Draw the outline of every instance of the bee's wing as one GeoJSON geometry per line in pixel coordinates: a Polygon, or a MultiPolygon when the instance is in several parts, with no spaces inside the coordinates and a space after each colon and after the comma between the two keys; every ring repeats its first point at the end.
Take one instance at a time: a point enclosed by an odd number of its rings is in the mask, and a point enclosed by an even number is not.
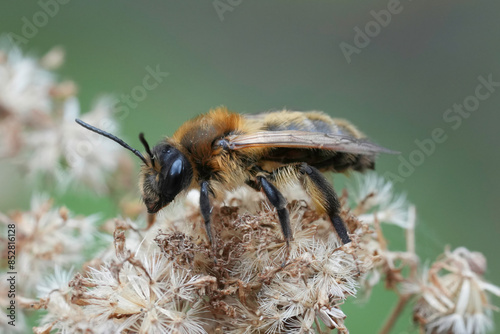
{"type": "Polygon", "coordinates": [[[251,134],[231,135],[226,138],[229,142],[229,148],[232,150],[238,150],[255,147],[293,148],[316,149],[328,150],[358,154],[390,153],[394,154],[399,153],[385,148],[370,142],[365,139],[359,139],[345,135],[303,131],[288,130],[286,131],[262,131],[251,134]]]}

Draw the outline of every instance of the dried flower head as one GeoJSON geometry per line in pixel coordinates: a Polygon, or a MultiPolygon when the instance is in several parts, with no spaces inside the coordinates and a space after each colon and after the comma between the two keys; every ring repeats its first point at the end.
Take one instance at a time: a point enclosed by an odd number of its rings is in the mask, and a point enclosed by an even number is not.
{"type": "MultiPolygon", "coordinates": [[[[59,48],[54,48],[39,62],[32,58],[24,56],[18,48],[14,47],[2,51],[2,42],[0,42],[0,86],[0,157],[9,157],[11,162],[21,166],[20,170],[26,172],[31,178],[40,176],[55,183],[60,190],[67,190],[69,185],[83,184],[99,193],[108,192],[107,176],[111,174],[132,174],[131,159],[119,146],[79,127],[73,120],[81,115],[75,84],[71,82],[57,83],[54,79],[55,75],[46,69],[55,69],[64,61],[64,52],[59,48]]],[[[113,116],[115,101],[108,97],[99,99],[91,111],[83,115],[83,119],[106,130],[116,131],[116,123],[113,116]]]]}
{"type": "MultiPolygon", "coordinates": [[[[358,230],[364,232],[359,242],[363,245],[367,255],[375,262],[372,269],[365,275],[361,277],[360,282],[364,288],[364,293],[369,296],[372,288],[384,278],[387,287],[395,289],[399,283],[405,283],[407,278],[402,275],[403,268],[408,267],[411,274],[415,274],[419,259],[415,251],[414,230],[416,222],[416,211],[414,206],[408,204],[404,195],[395,195],[392,183],[374,173],[368,173],[363,177],[357,176],[356,186],[351,187],[351,193],[352,212],[357,215],[358,219],[370,226],[365,226],[358,230]],[[406,237],[406,249],[397,251],[389,248],[383,232],[382,224],[391,224],[404,230],[406,237]]],[[[360,257],[365,261],[363,252],[360,257]]]]}
{"type": "MultiPolygon", "coordinates": [[[[65,100],[62,106],[63,115],[56,123],[49,127],[41,129],[37,129],[24,134],[24,140],[26,144],[25,153],[25,163],[31,175],[43,174],[57,180],[58,187],[67,190],[67,186],[75,182],[85,184],[96,191],[101,193],[107,190],[106,176],[118,169],[121,155],[125,153],[114,143],[87,131],[82,131],[74,121],[75,118],[80,117],[79,103],[75,96],[65,100]]],[[[86,121],[97,124],[106,129],[115,129],[116,125],[112,115],[113,106],[111,99],[100,99],[91,112],[85,114],[82,118],[86,121]]]]}
{"type": "MultiPolygon", "coordinates": [[[[348,332],[344,322],[346,316],[340,308],[345,299],[356,294],[359,276],[371,268],[371,263],[367,265],[356,258],[361,249],[357,244],[341,246],[331,225],[328,234],[323,233],[324,220],[305,201],[293,201],[290,205],[292,227],[295,233],[288,258],[276,212],[261,198],[247,207],[214,205],[214,247],[209,246],[202,231],[203,225],[197,207],[190,203],[190,196],[178,205],[186,210],[183,218],[174,214],[158,220],[159,227],[167,232],[156,231],[154,240],[149,232],[139,240],[136,236],[143,235],[129,223],[119,220],[114,235],[114,256],[107,255],[88,269],[84,276],[78,275],[71,283],[71,292],[64,297],[82,310],[71,316],[58,317],[61,312],[57,307],[48,305],[49,314],[40,327],[63,328],[67,331],[82,327],[84,322],[99,326],[108,326],[133,333],[265,333],[316,332],[321,325],[344,333],[348,332]],[[179,219],[183,219],[182,232],[175,228],[180,225],[179,219]]],[[[237,192],[227,198],[226,202],[235,204],[242,203],[238,195],[247,193],[237,192]]]]}
{"type": "Polygon", "coordinates": [[[65,328],[68,333],[74,332],[91,324],[97,329],[112,328],[114,332],[151,333],[205,333],[203,326],[207,323],[203,316],[205,303],[199,299],[200,292],[209,289],[214,283],[213,279],[197,275],[192,275],[183,268],[177,268],[161,254],[156,252],[142,252],[136,257],[122,247],[119,235],[116,240],[116,261],[105,263],[98,268],[90,268],[86,278],[78,274],[70,283],[72,290],[71,294],[64,295],[74,316],[61,316],[60,307],[66,303],[60,300],[58,305],[48,305],[49,314],[44,320],[44,326],[50,325],[52,329],[65,328]]]}
{"type": "Polygon", "coordinates": [[[52,102],[50,96],[50,91],[54,84],[54,75],[47,70],[43,68],[35,58],[24,56],[18,47],[7,47],[8,43],[4,38],[0,42],[2,57],[0,57],[0,111],[0,117],[6,117],[11,116],[19,118],[26,122],[31,118],[37,116],[37,114],[50,114],[52,109],[52,102]]]}
{"type": "Polygon", "coordinates": [[[480,334],[493,330],[492,310],[498,310],[489,303],[489,293],[500,297],[500,287],[487,282],[482,278],[486,268],[486,260],[481,253],[469,251],[461,246],[453,251],[446,250],[442,256],[425,271],[419,286],[415,288],[419,298],[414,309],[414,320],[424,328],[427,333],[463,333],[480,334]]]}
{"type": "Polygon", "coordinates": [[[21,52],[18,48],[7,47],[8,44],[6,39],[0,39],[0,157],[14,156],[18,153],[22,146],[22,139],[21,132],[25,126],[33,124],[44,124],[50,113],[51,113],[52,103],[50,95],[50,90],[54,83],[54,76],[48,71],[40,66],[34,58],[23,56],[21,52]]]}
{"type": "Polygon", "coordinates": [[[353,209],[359,220],[372,225],[376,221],[396,225],[402,228],[413,228],[412,223],[414,223],[410,218],[408,209],[409,205],[404,194],[395,194],[393,184],[381,176],[373,172],[369,172],[362,176],[356,174],[355,181],[350,188],[349,194],[352,196],[353,209]]]}
{"type": "MultiPolygon", "coordinates": [[[[72,301],[73,295],[73,287],[69,285],[75,281],[71,281],[72,274],[72,270],[68,271],[61,270],[59,267],[56,267],[53,275],[47,276],[47,278],[38,285],[38,294],[40,298],[38,302],[30,302],[30,307],[36,309],[46,309],[49,311],[41,320],[42,326],[32,328],[35,334],[44,334],[55,331],[58,333],[70,334],[68,333],[90,333],[101,334],[117,332],[118,328],[112,321],[103,321],[96,323],[86,316],[83,309],[77,304],[72,301]]],[[[29,303],[27,299],[24,304],[29,303]]]]}
{"type": "MultiPolygon", "coordinates": [[[[52,284],[42,290],[37,307],[45,307],[48,313],[36,331],[40,333],[50,330],[66,333],[91,329],[95,332],[165,333],[324,333],[328,330],[347,334],[349,319],[341,307],[348,298],[356,296],[360,286],[371,286],[380,280],[400,295],[400,302],[392,319],[396,319],[404,305],[414,296],[419,296],[414,317],[428,333],[462,332],[482,333],[491,328],[490,312],[493,308],[487,301],[486,291],[499,295],[499,289],[481,279],[485,266],[485,259],[464,249],[448,252],[428,270],[423,283],[417,273],[419,261],[415,253],[413,229],[415,222],[415,208],[406,206],[408,221],[397,225],[407,231],[407,249],[402,251],[390,251],[377,217],[378,211],[391,206],[387,199],[382,206],[370,205],[368,200],[379,197],[398,199],[381,183],[367,182],[378,186],[359,196],[347,207],[347,193],[342,197],[342,215],[351,231],[352,243],[343,246],[330,223],[317,213],[303,193],[293,190],[297,198],[288,204],[294,239],[287,250],[276,213],[261,194],[240,189],[228,195],[222,203],[213,202],[213,246],[208,243],[198,205],[199,192],[192,192],[172,206],[168,214],[159,215],[156,223],[149,231],[139,231],[140,223],[118,218],[114,220],[113,248],[95,258],[66,286],[52,284]],[[376,217],[368,225],[359,221],[357,216],[372,214],[376,217]]],[[[380,333],[388,333],[393,323],[389,322],[380,333]]]]}
{"type": "MultiPolygon", "coordinates": [[[[0,213],[0,222],[5,225],[14,223],[16,227],[16,264],[17,278],[22,284],[18,286],[17,292],[22,295],[29,295],[43,276],[57,266],[66,267],[83,263],[84,259],[83,252],[95,236],[95,229],[94,225],[97,220],[97,216],[74,218],[65,207],[57,208],[52,207],[52,202],[42,195],[34,195],[31,202],[31,210],[27,212],[17,212],[8,216],[0,213]]],[[[7,251],[3,249],[1,254],[7,257],[7,251]]]]}

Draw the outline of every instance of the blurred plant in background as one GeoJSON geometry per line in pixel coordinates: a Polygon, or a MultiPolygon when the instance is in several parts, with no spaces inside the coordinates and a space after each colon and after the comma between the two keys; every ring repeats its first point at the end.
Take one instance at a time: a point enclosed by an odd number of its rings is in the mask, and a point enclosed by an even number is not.
{"type": "MultiPolygon", "coordinates": [[[[329,222],[317,214],[305,193],[295,188],[287,190],[292,201],[288,204],[294,236],[288,258],[276,213],[259,193],[242,188],[230,194],[222,201],[213,204],[214,246],[208,244],[198,205],[199,193],[193,191],[171,208],[168,215],[160,215],[156,224],[145,232],[145,214],[136,217],[134,204],[125,205],[123,212],[97,228],[98,214],[79,218],[65,208],[54,206],[47,196],[33,195],[31,210],[0,215],[3,237],[8,225],[14,225],[16,232],[16,327],[10,326],[5,316],[0,321],[0,328],[9,332],[25,332],[30,318],[36,322],[35,333],[106,333],[115,332],[138,333],[324,333],[331,332],[348,333],[348,321],[360,321],[355,314],[345,314],[341,308],[345,300],[363,293],[368,298],[374,285],[382,282],[399,296],[399,301],[380,333],[388,333],[406,305],[413,301],[415,324],[425,333],[485,333],[493,328],[491,312],[497,309],[489,303],[489,294],[500,296],[500,288],[485,281],[486,260],[482,255],[463,248],[445,249],[443,255],[430,265],[423,265],[416,253],[415,233],[416,209],[402,196],[394,195],[392,184],[373,173],[355,178],[354,185],[342,194],[343,214],[353,241],[342,246],[329,222]],[[406,248],[402,250],[391,249],[384,235],[383,224],[391,224],[405,232],[406,248]]],[[[3,158],[16,165],[32,180],[40,177],[66,191],[74,184],[83,184],[98,193],[123,197],[131,187],[132,169],[127,152],[111,141],[78,128],[73,119],[80,114],[75,84],[70,82],[58,83],[53,72],[63,61],[63,52],[56,48],[40,60],[23,56],[17,48],[0,51],[0,151],[3,158]]],[[[100,99],[92,110],[81,116],[83,120],[116,134],[112,99],[100,99]]],[[[2,246],[2,279],[0,283],[0,306],[9,306],[7,276],[7,249],[2,246]]],[[[367,324],[368,331],[373,332],[373,324],[367,324]]]]}
{"type": "MultiPolygon", "coordinates": [[[[9,159],[21,169],[33,181],[39,177],[56,185],[62,191],[66,191],[71,184],[82,184],[99,193],[109,192],[109,185],[119,182],[106,182],[111,173],[128,179],[132,171],[132,163],[127,154],[116,145],[95,134],[80,131],[74,121],[80,114],[76,84],[70,81],[57,82],[55,74],[49,70],[60,67],[64,59],[64,52],[59,48],[54,48],[39,61],[25,56],[16,48],[0,50],[0,157],[9,159]]],[[[117,125],[113,117],[113,103],[111,97],[98,99],[92,110],[82,115],[82,119],[109,131],[117,132],[117,125]]]]}

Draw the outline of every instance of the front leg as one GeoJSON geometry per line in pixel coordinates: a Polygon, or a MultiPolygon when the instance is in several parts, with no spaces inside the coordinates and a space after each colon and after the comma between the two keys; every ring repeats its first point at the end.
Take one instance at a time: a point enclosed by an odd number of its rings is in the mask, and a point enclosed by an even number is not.
{"type": "Polygon", "coordinates": [[[211,229],[211,216],[212,208],[210,204],[209,193],[209,184],[206,180],[201,183],[200,198],[200,209],[205,223],[205,227],[208,238],[211,245],[213,246],[213,241],[211,229]]]}

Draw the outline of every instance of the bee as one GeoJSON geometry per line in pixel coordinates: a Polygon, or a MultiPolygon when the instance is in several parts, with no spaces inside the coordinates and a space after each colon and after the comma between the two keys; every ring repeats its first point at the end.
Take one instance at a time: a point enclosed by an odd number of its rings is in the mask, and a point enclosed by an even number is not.
{"type": "Polygon", "coordinates": [[[200,190],[200,208],[209,242],[213,241],[211,227],[211,200],[223,195],[225,191],[234,189],[245,184],[258,191],[262,191],[276,211],[287,247],[293,238],[286,200],[278,188],[293,182],[300,182],[315,204],[318,212],[328,216],[342,243],[346,244],[351,241],[344,222],[340,215],[340,203],[335,191],[322,172],[332,172],[363,171],[374,168],[375,157],[379,153],[396,153],[370,142],[356,127],[345,120],[332,118],[319,111],[302,112],[285,110],[249,115],[234,113],[223,107],[219,107],[186,122],[169,138],[165,138],[151,149],[142,132],[139,137],[146,151],[144,155],[115,136],[77,119],[77,123],[89,130],[109,138],[131,151],[142,160],[139,185],[143,200],[150,216],[150,226],[154,220],[155,214],[170,203],[181,193],[195,188],[200,190]]]}

